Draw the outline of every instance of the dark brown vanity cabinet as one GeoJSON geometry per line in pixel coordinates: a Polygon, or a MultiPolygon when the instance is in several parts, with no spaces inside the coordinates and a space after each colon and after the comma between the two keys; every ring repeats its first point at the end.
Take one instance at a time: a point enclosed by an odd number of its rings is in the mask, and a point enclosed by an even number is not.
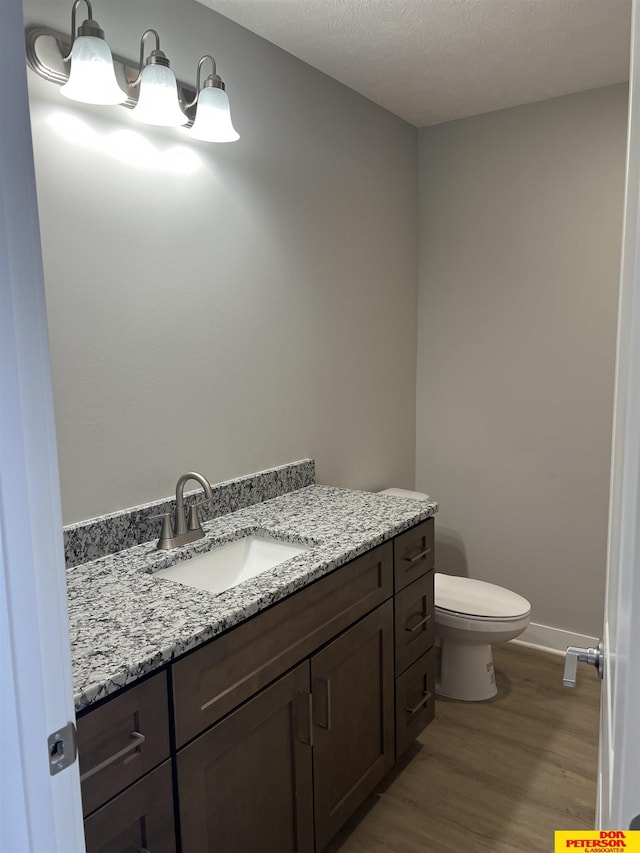
{"type": "Polygon", "coordinates": [[[88,853],[174,852],[174,802],[181,853],[320,853],[350,815],[383,778],[398,757],[434,716],[433,619],[433,522],[432,518],[347,564],[171,664],[170,692],[164,670],[83,716],[78,723],[88,853]],[[169,715],[171,711],[174,745],[169,758],[169,715]]]}

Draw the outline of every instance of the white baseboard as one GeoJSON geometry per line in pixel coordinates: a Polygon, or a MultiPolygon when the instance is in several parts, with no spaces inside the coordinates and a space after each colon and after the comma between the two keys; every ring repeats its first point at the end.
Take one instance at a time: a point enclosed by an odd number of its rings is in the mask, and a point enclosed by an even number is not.
{"type": "Polygon", "coordinates": [[[597,647],[598,638],[566,631],[562,629],[535,623],[530,623],[526,630],[516,639],[510,641],[510,642],[564,656],[568,645],[583,647],[597,647]]]}

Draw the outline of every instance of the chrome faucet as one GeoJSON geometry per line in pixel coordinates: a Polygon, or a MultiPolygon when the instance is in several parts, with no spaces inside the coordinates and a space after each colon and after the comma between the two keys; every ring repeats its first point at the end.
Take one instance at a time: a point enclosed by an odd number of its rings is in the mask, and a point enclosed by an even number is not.
{"type": "Polygon", "coordinates": [[[207,479],[202,475],[196,472],[188,472],[179,478],[176,487],[175,525],[172,524],[170,511],[149,517],[163,519],[161,534],[157,544],[157,549],[170,549],[184,545],[204,537],[204,532],[201,527],[197,508],[213,499],[212,487],[207,479]],[[197,481],[203,488],[205,495],[205,499],[195,503],[190,506],[188,524],[186,518],[184,504],[184,487],[187,482],[192,479],[197,481]]]}

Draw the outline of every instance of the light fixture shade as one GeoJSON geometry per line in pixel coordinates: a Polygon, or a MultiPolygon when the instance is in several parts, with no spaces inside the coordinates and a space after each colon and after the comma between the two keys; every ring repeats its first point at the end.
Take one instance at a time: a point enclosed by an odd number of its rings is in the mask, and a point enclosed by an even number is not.
{"type": "Polygon", "coordinates": [[[229,100],[224,89],[209,86],[202,89],[198,96],[196,116],[191,131],[192,136],[201,140],[215,142],[232,142],[240,138],[231,121],[229,100]]]}
{"type": "Polygon", "coordinates": [[[144,123],[162,126],[178,126],[186,124],[189,119],[182,111],[179,104],[176,78],[170,68],[160,64],[150,64],[144,68],[140,77],[138,102],[132,113],[133,117],[144,123]]]}
{"type": "Polygon", "coordinates": [[[118,104],[127,101],[127,96],[119,86],[116,79],[111,51],[106,41],[95,36],[78,36],[74,41],[71,54],[71,64],[69,80],[61,88],[61,92],[66,98],[86,103],[104,105],[118,104]]]}

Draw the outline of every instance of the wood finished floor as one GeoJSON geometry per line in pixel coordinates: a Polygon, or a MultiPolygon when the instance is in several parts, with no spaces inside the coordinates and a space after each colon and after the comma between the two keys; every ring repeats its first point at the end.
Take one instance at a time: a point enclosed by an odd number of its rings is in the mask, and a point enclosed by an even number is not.
{"type": "Polygon", "coordinates": [[[562,687],[563,658],[511,644],[493,649],[499,694],[493,699],[479,704],[437,700],[435,719],[376,792],[366,801],[326,849],[325,853],[477,853],[515,853],[519,851],[548,853],[553,850],[554,829],[593,829],[595,812],[600,684],[594,669],[580,665],[578,686],[573,691],[562,687]]]}

